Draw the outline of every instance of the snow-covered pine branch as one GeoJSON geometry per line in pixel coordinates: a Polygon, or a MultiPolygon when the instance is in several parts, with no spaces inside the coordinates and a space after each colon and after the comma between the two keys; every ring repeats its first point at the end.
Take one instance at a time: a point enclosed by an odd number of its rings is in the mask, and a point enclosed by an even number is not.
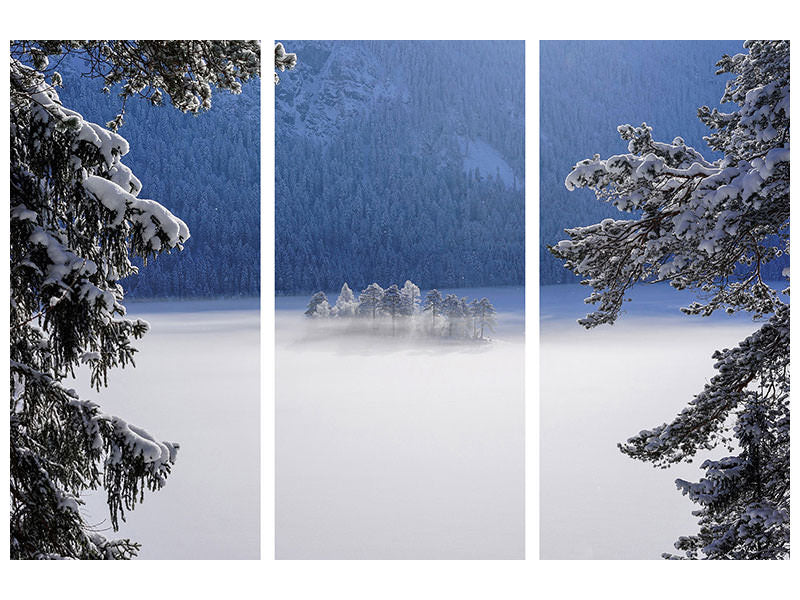
{"type": "Polygon", "coordinates": [[[729,312],[747,311],[757,319],[769,316],[769,321],[736,348],[715,352],[717,374],[673,421],[640,433],[619,447],[626,455],[664,467],[722,444],[737,455],[702,464],[705,475],[698,484],[678,480],[677,487],[699,505],[700,530],[696,535],[681,537],[675,546],[689,558],[788,558],[789,520],[789,307],[782,297],[788,290],[774,289],[762,276],[763,266],[789,251],[789,41],[751,41],[745,43],[746,53],[720,59],[718,73],[732,73],[721,102],[733,102],[736,109],[728,113],[702,106],[697,115],[713,131],[705,140],[724,157],[711,161],[676,137],[672,143],[655,142],[649,125],[618,127],[622,138],[628,141],[628,153],[601,160],[598,155],[578,163],[564,181],[569,190],[584,186],[632,217],[566,230],[570,237],[549,250],[594,290],[585,302],[598,305],[596,310],[579,321],[586,328],[616,321],[627,291],[638,282],[668,281],[676,289],[695,289],[706,297],[681,310],[689,314],[709,315],[720,307],[729,312]]]}
{"type": "MultiPolygon", "coordinates": [[[[570,237],[550,249],[594,291],[587,301],[600,307],[580,322],[587,328],[616,320],[627,289],[639,282],[669,281],[676,289],[695,288],[709,295],[707,302],[694,304],[685,311],[694,314],[710,314],[718,308],[742,309],[760,315],[772,313],[780,303],[779,290],[772,290],[761,276],[761,267],[788,251],[789,197],[788,193],[789,141],[767,149],[751,160],[709,162],[677,137],[671,145],[652,141],[650,126],[632,127],[628,125],[619,128],[623,139],[629,140],[630,154],[613,156],[603,161],[598,157],[579,162],[566,179],[567,188],[589,187],[602,199],[613,203],[620,211],[638,213],[637,218],[619,220],[607,219],[594,225],[566,230],[570,237]]],[[[788,116],[783,125],[788,134],[788,116]]]]}
{"type": "MultiPolygon", "coordinates": [[[[290,70],[295,68],[297,61],[297,56],[293,53],[286,53],[282,43],[278,42],[275,46],[274,51],[274,69],[282,71],[288,69],[290,70]]],[[[274,82],[276,85],[281,81],[276,71],[274,74],[274,82]]]]}
{"type": "Polygon", "coordinates": [[[11,58],[19,62],[37,65],[38,70],[54,78],[54,84],[62,82],[55,66],[50,66],[48,56],[62,57],[68,54],[79,55],[85,66],[85,75],[102,80],[104,93],[115,91],[123,101],[123,107],[120,113],[105,126],[115,131],[123,124],[125,103],[129,97],[142,97],[154,105],[162,105],[166,96],[172,105],[183,112],[196,113],[210,109],[213,88],[239,94],[243,83],[260,75],[260,42],[253,40],[235,41],[213,40],[38,40],[11,42],[11,58]]]}

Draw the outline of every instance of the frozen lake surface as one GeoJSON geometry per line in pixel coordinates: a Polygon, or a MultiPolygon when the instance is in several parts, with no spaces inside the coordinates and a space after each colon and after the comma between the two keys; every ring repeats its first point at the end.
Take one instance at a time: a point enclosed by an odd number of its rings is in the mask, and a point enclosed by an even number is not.
{"type": "Polygon", "coordinates": [[[674,484],[676,477],[696,482],[701,474],[699,466],[706,457],[725,457],[725,448],[697,455],[691,464],[681,463],[663,471],[625,456],[615,447],[640,431],[672,419],[715,373],[711,356],[714,350],[735,345],[760,326],[745,315],[715,315],[710,318],[685,316],[677,308],[688,304],[689,296],[665,286],[645,286],[636,289],[624,315],[612,326],[601,326],[588,331],[574,322],[589,311],[583,300],[589,289],[575,284],[541,288],[540,379],[540,557],[547,559],[659,559],[662,552],[674,552],[673,544],[677,538],[697,531],[696,519],[689,514],[697,507],[679,493],[674,484]]]}
{"type": "Polygon", "coordinates": [[[156,438],[181,443],[177,461],[165,487],[156,492],[146,492],[144,502],[127,515],[127,523],[122,523],[118,534],[110,530],[103,491],[94,492],[86,498],[89,518],[108,537],[128,537],[142,544],[140,559],[258,559],[260,550],[259,383],[259,299],[230,300],[153,302],[127,302],[129,315],[145,319],[151,324],[151,331],[134,344],[140,351],[136,356],[136,367],[110,372],[109,386],[98,394],[87,390],[89,385],[75,384],[82,397],[95,399],[106,413],[114,414],[151,432],[156,438]]]}
{"type": "MultiPolygon", "coordinates": [[[[279,297],[276,301],[276,557],[284,559],[522,559],[524,552],[524,362],[523,288],[498,288],[475,290],[441,290],[472,298],[486,296],[498,307],[498,326],[493,344],[456,342],[375,334],[355,334],[303,316],[308,297],[279,297]]],[[[337,294],[328,295],[333,304],[337,294]]]]}

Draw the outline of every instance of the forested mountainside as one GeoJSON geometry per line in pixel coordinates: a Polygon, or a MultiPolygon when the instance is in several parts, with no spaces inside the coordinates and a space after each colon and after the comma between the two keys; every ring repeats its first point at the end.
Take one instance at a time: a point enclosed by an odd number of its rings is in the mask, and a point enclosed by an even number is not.
{"type": "MultiPolygon", "coordinates": [[[[125,122],[118,132],[131,143],[126,162],[143,184],[140,197],[156,199],[187,224],[192,235],[182,251],[159,257],[140,270],[140,274],[123,282],[129,296],[138,298],[159,297],[258,296],[260,285],[260,81],[244,84],[240,96],[224,92],[213,93],[211,111],[194,116],[182,113],[171,106],[152,107],[148,102],[130,99],[125,108],[125,122]]],[[[81,65],[76,61],[64,61],[57,69],[63,76],[64,87],[58,91],[64,105],[99,123],[106,123],[119,112],[121,102],[114,92],[102,94],[102,81],[80,77],[81,65]]]]}
{"type": "MultiPolygon", "coordinates": [[[[564,228],[590,225],[608,217],[626,218],[613,207],[596,200],[593,192],[587,189],[568,191],[563,182],[576,163],[597,153],[604,157],[627,152],[627,142],[620,139],[616,126],[627,123],[637,126],[644,122],[652,126],[655,140],[670,142],[678,135],[709,159],[720,158],[706,146],[703,137],[710,132],[697,117],[697,109],[704,105],[711,107],[719,106],[728,76],[717,76],[715,64],[725,54],[731,55],[743,52],[742,41],[649,41],[645,42],[613,41],[547,41],[540,44],[540,252],[541,284],[577,282],[577,278],[547,251],[545,247],[565,238],[564,228]]],[[[777,280],[789,259],[783,259],[769,264],[766,277],[777,280]]]]}
{"type": "Polygon", "coordinates": [[[412,279],[424,288],[523,284],[524,276],[524,43],[520,42],[404,42],[300,41],[282,40],[287,51],[297,53],[297,68],[283,74],[276,90],[276,290],[283,294],[337,289],[345,279],[356,290],[371,284],[412,279]]]}

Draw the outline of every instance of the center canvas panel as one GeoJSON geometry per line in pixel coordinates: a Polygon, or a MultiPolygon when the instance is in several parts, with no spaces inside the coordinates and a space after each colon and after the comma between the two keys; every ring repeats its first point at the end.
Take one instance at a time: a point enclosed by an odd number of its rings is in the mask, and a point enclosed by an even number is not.
{"type": "Polygon", "coordinates": [[[275,58],[280,71],[276,95],[276,555],[280,559],[524,559],[524,43],[504,41],[282,41],[275,58]]]}

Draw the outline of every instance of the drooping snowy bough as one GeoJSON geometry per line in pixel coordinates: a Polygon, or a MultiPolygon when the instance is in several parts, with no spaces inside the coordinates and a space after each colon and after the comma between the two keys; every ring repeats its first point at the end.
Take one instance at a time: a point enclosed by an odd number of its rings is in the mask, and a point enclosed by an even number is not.
{"type": "Polygon", "coordinates": [[[647,125],[618,127],[621,137],[628,141],[628,153],[601,160],[599,156],[578,163],[566,179],[567,189],[591,188],[599,198],[636,217],[622,220],[607,219],[595,225],[566,230],[570,237],[549,249],[594,292],[585,300],[598,308],[578,322],[587,328],[616,321],[628,289],[638,282],[668,281],[676,289],[694,289],[704,298],[681,310],[690,315],[709,315],[719,309],[749,312],[764,325],[735,348],[715,352],[717,374],[673,421],[642,432],[619,446],[625,454],[663,468],[721,444],[737,454],[701,464],[705,474],[697,484],[678,480],[677,487],[699,505],[699,533],[679,538],[675,546],[689,558],[763,559],[789,557],[789,322],[788,289],[775,289],[762,276],[763,266],[789,252],[789,41],[752,41],[745,43],[746,53],[721,58],[718,73],[732,73],[721,102],[734,102],[737,109],[729,113],[702,107],[697,116],[713,130],[706,139],[712,149],[723,154],[722,159],[708,160],[678,137],[671,143],[655,142],[647,125]]]}
{"type": "MultiPolygon", "coordinates": [[[[108,370],[132,364],[135,351],[131,343],[149,329],[145,321],[126,318],[121,280],[138,272],[130,257],[147,259],[180,247],[190,236],[186,225],[158,202],[138,197],[143,185],[122,161],[128,150],[128,142],[114,131],[122,118],[104,127],[88,121],[78,113],[63,106],[55,89],[62,79],[56,72],[45,78],[49,52],[81,50],[103,56],[103,69],[114,66],[114,42],[11,42],[10,173],[10,259],[11,281],[10,314],[10,467],[11,483],[10,556],[17,559],[46,558],[114,559],[133,557],[140,546],[131,540],[109,540],[84,519],[81,496],[86,489],[105,489],[113,530],[144,496],[145,490],[158,490],[164,485],[177,456],[178,444],[159,441],[142,429],[101,411],[98,404],[81,398],[63,382],[85,364],[96,390],[106,385],[108,370]]],[[[157,73],[158,69],[184,72],[187,64],[177,56],[149,73],[151,86],[130,84],[135,70],[144,78],[149,67],[132,59],[106,77],[106,82],[123,82],[121,95],[147,91],[155,104],[164,89],[179,108],[193,112],[192,89],[203,93],[204,86],[186,85],[157,73]]],[[[195,48],[193,41],[162,48],[165,57],[177,47],[195,48]]],[[[244,62],[251,65],[253,49],[242,45],[244,62]]],[[[133,54],[135,43],[117,43],[116,48],[133,54]]]]}

